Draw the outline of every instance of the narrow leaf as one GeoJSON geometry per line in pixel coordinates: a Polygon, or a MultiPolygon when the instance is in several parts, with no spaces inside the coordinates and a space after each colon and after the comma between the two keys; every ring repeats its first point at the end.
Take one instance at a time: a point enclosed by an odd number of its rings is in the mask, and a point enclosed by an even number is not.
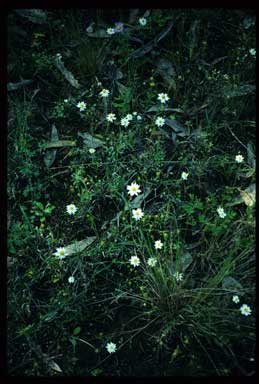
{"type": "MultiPolygon", "coordinates": [[[[56,156],[57,150],[55,149],[47,149],[45,154],[44,157],[44,161],[45,165],[49,168],[54,163],[56,156]]],[[[56,128],[54,124],[52,125],[51,138],[51,143],[53,143],[57,142],[59,138],[57,129],[56,128]]]]}
{"type": "Polygon", "coordinates": [[[220,93],[221,95],[226,97],[229,98],[233,97],[237,97],[250,94],[254,92],[256,88],[254,85],[246,84],[242,84],[244,85],[236,86],[225,86],[220,93]]]}
{"type": "Polygon", "coordinates": [[[153,40],[149,42],[143,47],[136,50],[132,55],[133,58],[138,58],[143,56],[147,53],[151,51],[156,44],[168,34],[171,29],[173,25],[173,22],[170,22],[161,32],[160,34],[156,36],[153,40]]]}
{"type": "Polygon", "coordinates": [[[41,24],[46,23],[47,21],[47,12],[43,10],[39,9],[18,9],[14,11],[21,16],[28,19],[29,20],[34,23],[41,24]]]}
{"type": "Polygon", "coordinates": [[[52,360],[48,362],[48,366],[50,369],[59,373],[62,373],[63,372],[59,365],[55,362],[52,360]]]}
{"type": "Polygon", "coordinates": [[[78,88],[80,87],[80,85],[77,80],[76,80],[71,72],[66,69],[64,64],[61,58],[57,56],[56,55],[54,62],[56,66],[60,71],[66,79],[73,87],[78,88]]]}
{"type": "Polygon", "coordinates": [[[7,90],[10,91],[14,91],[22,87],[30,84],[33,83],[33,80],[22,80],[22,81],[15,83],[11,83],[10,81],[7,85],[7,90]]]}
{"type": "Polygon", "coordinates": [[[181,268],[182,272],[183,272],[188,268],[191,263],[192,263],[193,259],[192,255],[188,252],[187,252],[183,254],[180,261],[181,268]]]}
{"type": "Polygon", "coordinates": [[[59,141],[51,142],[46,144],[46,148],[58,148],[62,147],[75,146],[76,144],[76,142],[75,141],[65,140],[57,140],[59,141]]]}
{"type": "Polygon", "coordinates": [[[134,209],[139,208],[141,204],[151,192],[151,189],[148,188],[145,193],[143,193],[136,197],[135,198],[134,200],[130,202],[129,207],[130,205],[130,209],[134,209]]]}
{"type": "Polygon", "coordinates": [[[175,82],[176,73],[172,64],[169,60],[161,58],[161,60],[160,58],[156,64],[157,70],[157,72],[160,74],[164,81],[169,87],[169,89],[172,88],[175,90],[176,88],[176,80],[175,82]]]}
{"type": "Polygon", "coordinates": [[[222,282],[222,288],[233,291],[233,293],[236,292],[240,293],[240,290],[241,292],[243,288],[241,284],[235,279],[229,276],[228,276],[224,278],[222,282]]]}
{"type": "Polygon", "coordinates": [[[176,120],[166,119],[165,120],[166,125],[170,126],[177,134],[181,136],[185,136],[190,134],[188,130],[180,123],[176,120]]]}
{"type": "Polygon", "coordinates": [[[241,189],[240,194],[242,199],[244,203],[248,206],[253,206],[256,200],[256,186],[255,184],[251,184],[250,186],[243,191],[241,189]]]}
{"type": "Polygon", "coordinates": [[[105,144],[104,141],[101,140],[95,137],[94,137],[88,133],[84,132],[85,133],[78,132],[78,136],[82,137],[83,139],[84,144],[88,146],[86,147],[93,148],[97,148],[103,146],[105,144]]]}
{"type": "Polygon", "coordinates": [[[94,242],[96,238],[96,236],[92,236],[94,237],[89,237],[81,241],[77,241],[65,247],[65,250],[66,252],[69,256],[74,254],[82,252],[83,250],[94,242]]]}
{"type": "Polygon", "coordinates": [[[247,153],[249,165],[255,169],[256,165],[255,156],[252,143],[250,141],[247,145],[247,153]]]}
{"type": "MultiPolygon", "coordinates": [[[[159,104],[157,104],[153,106],[146,111],[147,113],[150,112],[157,112],[161,111],[161,105],[159,104]]],[[[184,111],[178,108],[173,108],[163,107],[163,111],[169,111],[173,112],[184,113],[184,111]]]]}

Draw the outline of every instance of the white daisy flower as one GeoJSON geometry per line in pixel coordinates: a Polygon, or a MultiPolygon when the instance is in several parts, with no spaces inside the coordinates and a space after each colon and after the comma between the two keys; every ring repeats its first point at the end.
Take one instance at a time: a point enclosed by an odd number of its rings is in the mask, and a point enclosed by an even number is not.
{"type": "Polygon", "coordinates": [[[114,28],[110,28],[112,27],[108,28],[107,27],[106,33],[107,31],[107,34],[111,35],[115,33],[115,32],[114,28]]]}
{"type": "Polygon", "coordinates": [[[90,154],[94,154],[96,152],[95,148],[90,148],[89,151],[90,154]]]}
{"type": "Polygon", "coordinates": [[[152,257],[148,259],[147,262],[149,266],[154,267],[157,263],[157,259],[152,257]]]}
{"type": "Polygon", "coordinates": [[[136,195],[137,196],[141,191],[138,184],[133,182],[134,183],[130,183],[132,184],[127,186],[128,193],[131,197],[132,196],[136,195]]]}
{"type": "Polygon", "coordinates": [[[137,115],[137,119],[138,121],[142,120],[142,117],[139,115],[137,115]]]}
{"type": "Polygon", "coordinates": [[[251,311],[252,312],[250,307],[248,305],[244,304],[240,307],[240,310],[241,314],[246,316],[251,315],[251,311]]]}
{"type": "Polygon", "coordinates": [[[78,102],[77,107],[78,107],[80,111],[84,111],[86,108],[86,103],[81,101],[82,102],[78,102]]]}
{"type": "Polygon", "coordinates": [[[64,103],[68,103],[70,101],[68,99],[64,99],[64,103]]]}
{"type": "Polygon", "coordinates": [[[222,218],[225,218],[226,214],[223,208],[222,207],[218,207],[217,211],[218,215],[222,218]]]}
{"type": "Polygon", "coordinates": [[[74,215],[78,209],[74,204],[69,204],[71,205],[67,205],[66,208],[67,213],[71,215],[74,215]]]}
{"type": "Polygon", "coordinates": [[[250,50],[249,48],[249,53],[253,56],[257,55],[256,54],[256,49],[252,48],[250,50]]]}
{"type": "Polygon", "coordinates": [[[235,303],[239,303],[239,300],[240,302],[239,296],[235,295],[232,297],[232,301],[235,303]]]}
{"type": "Polygon", "coordinates": [[[156,240],[155,243],[154,247],[155,245],[155,249],[162,249],[163,245],[164,244],[160,241],[162,240],[156,240]]]}
{"type": "Polygon", "coordinates": [[[183,274],[181,273],[177,272],[173,274],[173,275],[178,283],[179,280],[180,281],[184,280],[183,279],[183,274]]]}
{"type": "Polygon", "coordinates": [[[107,342],[106,348],[109,353],[113,353],[115,352],[117,348],[115,343],[111,342],[109,342],[108,344],[107,342]]]}
{"type": "Polygon", "coordinates": [[[133,218],[136,220],[140,220],[144,215],[143,210],[142,212],[141,208],[137,208],[139,209],[134,209],[132,210],[133,218]]]}
{"type": "Polygon", "coordinates": [[[126,117],[129,121],[133,119],[133,115],[131,114],[127,114],[126,117]]]}
{"type": "Polygon", "coordinates": [[[135,110],[132,114],[134,115],[132,116],[136,116],[137,114],[137,112],[135,110]]]}
{"type": "Polygon", "coordinates": [[[60,248],[56,248],[56,252],[53,254],[56,256],[60,259],[63,259],[68,255],[64,247],[58,247],[60,248]]]}
{"type": "Polygon", "coordinates": [[[75,282],[75,278],[72,276],[71,275],[68,279],[68,281],[71,285],[72,284],[75,282]]]}
{"type": "Polygon", "coordinates": [[[162,127],[165,123],[165,119],[161,117],[157,117],[155,121],[155,123],[158,127],[162,127]]]}
{"type": "Polygon", "coordinates": [[[167,94],[165,93],[159,93],[157,99],[162,103],[164,103],[169,100],[169,98],[167,94]]]}
{"type": "Polygon", "coordinates": [[[143,26],[145,26],[147,23],[147,19],[143,17],[142,18],[138,18],[140,19],[138,20],[140,25],[143,26]]]}
{"type": "Polygon", "coordinates": [[[135,267],[140,265],[140,258],[139,260],[138,256],[132,256],[129,261],[131,265],[133,265],[135,267]]]}
{"type": "Polygon", "coordinates": [[[100,96],[104,97],[108,97],[110,93],[111,92],[107,89],[101,89],[103,90],[99,93],[100,95],[100,96]]]}
{"type": "Polygon", "coordinates": [[[112,122],[116,120],[116,117],[114,113],[111,113],[107,115],[106,118],[107,121],[112,122]]]}
{"type": "Polygon", "coordinates": [[[130,121],[126,118],[128,117],[124,117],[123,119],[122,117],[120,124],[123,126],[127,127],[130,123],[130,121]]]}
{"type": "Polygon", "coordinates": [[[186,172],[182,172],[181,177],[183,180],[187,180],[189,174],[186,172]]]}
{"type": "Polygon", "coordinates": [[[235,161],[238,163],[242,163],[244,161],[244,157],[241,155],[239,154],[235,156],[235,161]]]}

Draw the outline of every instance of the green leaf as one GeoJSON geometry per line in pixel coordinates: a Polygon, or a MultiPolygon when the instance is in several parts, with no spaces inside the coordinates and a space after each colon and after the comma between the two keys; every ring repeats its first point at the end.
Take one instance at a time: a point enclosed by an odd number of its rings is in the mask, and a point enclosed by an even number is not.
{"type": "Polygon", "coordinates": [[[84,144],[88,146],[86,147],[93,148],[97,148],[104,145],[105,143],[101,140],[95,137],[94,137],[88,133],[84,133],[78,132],[78,136],[82,137],[83,139],[84,144]]]}
{"type": "Polygon", "coordinates": [[[73,330],[73,334],[74,336],[78,335],[81,331],[81,327],[77,327],[73,330]]]}
{"type": "Polygon", "coordinates": [[[94,237],[89,237],[83,240],[79,241],[77,241],[65,247],[65,251],[66,251],[68,255],[71,255],[82,252],[83,250],[94,242],[96,238],[96,236],[92,236],[94,237]]]}
{"type": "Polygon", "coordinates": [[[99,368],[97,368],[95,369],[90,372],[92,376],[97,376],[102,374],[103,373],[103,369],[99,368]]]}

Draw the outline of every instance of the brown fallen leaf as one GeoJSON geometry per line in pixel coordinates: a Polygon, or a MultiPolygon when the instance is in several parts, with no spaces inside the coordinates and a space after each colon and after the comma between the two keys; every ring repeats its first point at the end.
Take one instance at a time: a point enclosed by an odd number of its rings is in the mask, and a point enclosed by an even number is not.
{"type": "Polygon", "coordinates": [[[251,184],[249,187],[244,190],[245,191],[240,190],[240,194],[243,201],[247,206],[253,206],[256,200],[256,188],[255,184],[251,184]]]}

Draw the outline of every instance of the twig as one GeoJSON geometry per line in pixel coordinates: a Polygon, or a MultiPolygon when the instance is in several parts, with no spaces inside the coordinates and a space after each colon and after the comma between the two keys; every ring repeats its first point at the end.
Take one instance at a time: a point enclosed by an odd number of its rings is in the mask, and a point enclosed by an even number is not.
{"type": "Polygon", "coordinates": [[[247,146],[242,143],[233,132],[229,126],[227,124],[227,127],[234,138],[247,150],[247,146]]]}

